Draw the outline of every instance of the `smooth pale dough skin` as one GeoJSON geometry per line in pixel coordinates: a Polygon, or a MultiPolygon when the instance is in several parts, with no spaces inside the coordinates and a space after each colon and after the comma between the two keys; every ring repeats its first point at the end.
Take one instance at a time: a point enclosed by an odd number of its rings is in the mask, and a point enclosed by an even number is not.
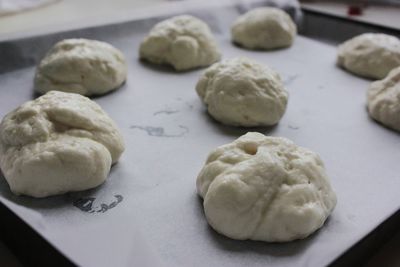
{"type": "Polygon", "coordinates": [[[390,72],[385,79],[373,82],[370,86],[367,95],[367,102],[369,115],[374,119],[386,126],[395,130],[400,131],[400,67],[397,67],[390,72]]]}
{"type": "Polygon", "coordinates": [[[241,46],[250,49],[256,49],[269,50],[291,46],[297,33],[297,29],[296,25],[288,14],[281,9],[270,7],[260,7],[252,10],[240,16],[234,23],[231,29],[232,40],[241,46]]]}
{"type": "Polygon", "coordinates": [[[236,58],[216,63],[208,68],[200,78],[196,86],[196,90],[199,96],[208,109],[209,114],[218,121],[227,125],[251,127],[258,126],[268,126],[276,124],[283,115],[286,109],[288,98],[288,93],[284,88],[279,74],[267,67],[247,58],[236,58]]]}
{"type": "Polygon", "coordinates": [[[231,143],[217,148],[210,153],[206,162],[197,179],[197,192],[204,200],[204,208],[206,217],[210,225],[218,232],[230,238],[242,240],[248,239],[271,242],[285,242],[305,238],[321,227],[336,205],[336,196],[331,187],[322,162],[317,154],[305,148],[299,147],[286,138],[274,137],[268,137],[259,133],[249,132],[231,143]]]}
{"type": "Polygon", "coordinates": [[[165,64],[172,65],[178,71],[182,71],[200,67],[208,66],[222,58],[209,26],[199,19],[188,15],[182,15],[176,16],[158,23],[151,30],[148,35],[141,43],[139,53],[141,58],[156,64],[165,64]]]}
{"type": "Polygon", "coordinates": [[[126,79],[127,75],[127,64],[123,54],[118,49],[107,43],[93,40],[83,39],[66,39],[55,44],[41,61],[37,68],[35,78],[35,90],[43,94],[52,90],[74,93],[88,96],[104,94],[120,87],[126,79]]]}
{"type": "Polygon", "coordinates": [[[112,164],[118,161],[124,149],[123,137],[112,120],[96,103],[85,97],[77,94],[52,91],[35,100],[27,102],[5,116],[0,124],[0,167],[12,191],[18,195],[22,194],[37,197],[44,197],[72,191],[86,190],[97,186],[104,182],[108,175],[112,164]]]}
{"type": "Polygon", "coordinates": [[[357,75],[364,77],[376,79],[383,79],[393,69],[400,66],[400,40],[396,37],[384,34],[366,33],[355,37],[345,42],[339,46],[338,51],[337,64],[347,70],[357,75]]]}

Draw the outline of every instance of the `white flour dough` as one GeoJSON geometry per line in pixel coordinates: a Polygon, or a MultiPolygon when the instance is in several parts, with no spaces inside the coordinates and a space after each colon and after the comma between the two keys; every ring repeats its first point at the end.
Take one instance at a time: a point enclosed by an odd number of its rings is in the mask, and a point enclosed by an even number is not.
{"type": "Polygon", "coordinates": [[[288,139],[276,137],[268,137],[258,133],[247,133],[232,143],[218,147],[210,153],[206,162],[197,179],[197,192],[204,200],[204,208],[206,217],[209,223],[217,232],[234,239],[244,240],[248,239],[272,242],[284,242],[307,237],[321,227],[336,205],[336,196],[331,187],[322,162],[320,158],[316,153],[296,145],[288,139]]]}
{"type": "Polygon", "coordinates": [[[0,167],[12,191],[16,194],[22,194],[37,197],[44,197],[72,191],[84,190],[95,187],[104,182],[108,175],[112,163],[117,162],[124,149],[123,139],[115,124],[105,112],[94,102],[87,98],[77,94],[52,91],[37,99],[24,104],[4,117],[0,125],[0,167]]]}
{"type": "Polygon", "coordinates": [[[400,131],[400,67],[397,67],[390,72],[385,79],[373,82],[370,87],[367,94],[368,110],[371,117],[385,125],[390,128],[400,131]]]}
{"type": "Polygon", "coordinates": [[[160,22],[153,27],[148,35],[141,44],[139,53],[141,58],[156,64],[168,64],[173,66],[176,70],[181,71],[210,65],[216,61],[220,60],[221,56],[211,31],[206,23],[195,17],[187,15],[180,15],[160,22]]]}
{"type": "Polygon", "coordinates": [[[251,127],[254,126],[267,126],[276,124],[284,114],[288,99],[288,93],[284,88],[279,74],[267,67],[247,58],[235,58],[217,63],[208,68],[200,78],[196,86],[196,90],[199,96],[207,107],[210,115],[220,122],[230,125],[251,127]]]}
{"type": "Polygon", "coordinates": [[[281,9],[270,7],[260,7],[252,10],[240,16],[234,23],[231,29],[232,38],[234,42],[246,48],[253,49],[262,49],[267,50],[281,48],[291,46],[297,33],[297,29],[296,25],[288,14],[281,9]]]}
{"type": "Polygon", "coordinates": [[[400,65],[400,40],[396,37],[384,34],[366,33],[355,37],[341,44],[338,49],[338,56],[337,61],[338,65],[357,75],[375,79],[382,79],[394,68],[400,65]]]}
{"type": "Polygon", "coordinates": [[[37,68],[35,78],[35,89],[40,93],[44,93],[53,90],[82,94],[87,96],[104,94],[120,87],[127,77],[127,65],[123,54],[114,47],[107,43],[93,40],[81,39],[66,39],[54,45],[42,60],[37,68]]]}

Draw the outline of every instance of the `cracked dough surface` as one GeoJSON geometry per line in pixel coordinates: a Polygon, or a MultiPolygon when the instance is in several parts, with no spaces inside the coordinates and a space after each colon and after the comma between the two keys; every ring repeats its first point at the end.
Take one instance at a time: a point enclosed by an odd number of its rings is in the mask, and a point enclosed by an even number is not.
{"type": "Polygon", "coordinates": [[[41,61],[37,68],[35,78],[35,90],[43,94],[49,91],[54,90],[80,94],[88,96],[95,95],[100,95],[119,88],[126,79],[127,75],[127,64],[123,54],[118,49],[107,43],[94,40],[82,39],[66,39],[55,44],[41,61]]]}
{"type": "Polygon", "coordinates": [[[210,153],[206,162],[197,179],[197,192],[204,200],[204,210],[208,223],[218,232],[230,238],[242,240],[248,239],[272,242],[284,242],[307,237],[321,227],[336,205],[336,196],[331,187],[323,163],[317,154],[307,149],[298,146],[288,139],[277,137],[270,137],[257,133],[251,132],[242,136],[233,142],[217,148],[210,153]]]}
{"type": "Polygon", "coordinates": [[[378,79],[382,79],[393,69],[400,66],[400,40],[396,37],[390,35],[374,33],[366,33],[355,37],[345,42],[339,46],[338,51],[337,63],[345,69],[357,75],[369,78],[378,79]]]}
{"type": "Polygon", "coordinates": [[[278,8],[268,7],[260,7],[252,10],[240,16],[233,24],[231,30],[232,40],[243,47],[251,49],[260,49],[269,50],[291,46],[297,33],[297,29],[296,25],[288,14],[284,11],[278,8]]]}
{"type": "Polygon", "coordinates": [[[139,53],[141,58],[156,64],[167,64],[173,66],[176,70],[181,71],[210,65],[216,61],[220,60],[221,56],[211,31],[207,24],[199,19],[189,15],[176,16],[158,23],[151,29],[149,33],[141,43],[139,53]]]}
{"type": "Polygon", "coordinates": [[[44,197],[72,191],[84,190],[98,186],[105,181],[113,163],[117,162],[124,149],[123,138],[113,121],[97,104],[89,99],[78,94],[52,91],[34,100],[27,102],[5,116],[0,124],[0,166],[12,192],[36,197],[44,197]]]}
{"type": "Polygon", "coordinates": [[[385,79],[373,82],[370,86],[367,95],[367,99],[368,111],[371,117],[378,121],[384,125],[395,130],[400,131],[400,67],[397,67],[388,74],[385,79]]]}
{"type": "Polygon", "coordinates": [[[207,106],[209,114],[218,121],[228,125],[251,127],[254,126],[268,126],[276,124],[282,117],[286,109],[288,98],[288,94],[284,87],[280,77],[278,73],[266,66],[247,58],[234,58],[214,64],[205,71],[200,78],[196,86],[196,90],[203,103],[207,106]]]}

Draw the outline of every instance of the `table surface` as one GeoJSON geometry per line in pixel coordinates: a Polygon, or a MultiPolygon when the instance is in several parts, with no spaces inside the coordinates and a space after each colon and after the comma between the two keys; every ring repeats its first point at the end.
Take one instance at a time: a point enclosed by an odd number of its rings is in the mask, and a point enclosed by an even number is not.
{"type": "Polygon", "coordinates": [[[88,21],[94,21],[99,19],[106,19],[116,15],[123,16],[135,10],[162,4],[166,2],[172,2],[167,0],[115,0],[111,1],[107,0],[62,0],[52,4],[12,15],[0,16],[0,35],[34,32],[39,32],[44,29],[49,28],[61,28],[69,25],[73,25],[88,21]]]}
{"type": "Polygon", "coordinates": [[[330,1],[325,1],[323,2],[312,2],[302,3],[302,7],[312,11],[321,12],[341,17],[345,17],[357,21],[371,23],[380,26],[387,27],[395,29],[400,30],[400,6],[376,6],[370,5],[363,8],[363,14],[359,16],[348,16],[347,13],[348,5],[341,3],[330,1]]]}
{"type": "MultiPolygon", "coordinates": [[[[80,20],[87,20],[88,16],[94,20],[106,16],[112,16],[116,13],[129,9],[139,9],[162,4],[166,0],[118,0],[112,1],[112,8],[110,12],[110,1],[104,0],[87,0],[83,1],[75,0],[61,1],[52,5],[10,16],[0,17],[0,37],[6,35],[18,33],[19,34],[31,31],[40,31],[47,28],[51,23],[52,27],[64,26],[69,23],[75,23],[80,20]],[[92,8],[94,3],[96,3],[96,10],[92,8]],[[64,16],[59,16],[59,14],[64,14],[64,16]]],[[[372,256],[367,265],[368,267],[381,266],[400,266],[400,255],[397,253],[400,249],[400,232],[394,236],[378,251],[372,256]]],[[[392,16],[393,10],[388,13],[383,11],[386,9],[373,9],[369,8],[368,14],[372,14],[373,22],[377,22],[383,24],[392,23],[400,26],[400,22],[394,23],[400,20],[400,16],[392,16]]],[[[4,244],[0,242],[0,266],[23,266],[18,260],[8,249],[4,244]]],[[[326,4],[317,4],[306,4],[307,7],[316,10],[327,10],[336,14],[342,14],[345,10],[342,6],[326,4]]]]}

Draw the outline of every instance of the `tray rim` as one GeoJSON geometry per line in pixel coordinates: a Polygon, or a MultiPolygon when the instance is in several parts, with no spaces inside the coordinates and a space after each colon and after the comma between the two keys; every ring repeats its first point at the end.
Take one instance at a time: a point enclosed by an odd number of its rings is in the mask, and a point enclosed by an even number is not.
{"type": "MultiPolygon", "coordinates": [[[[57,266],[79,266],[66,256],[39,232],[35,231],[33,227],[22,218],[15,214],[0,198],[0,216],[8,219],[8,223],[9,228],[3,227],[0,228],[0,236],[4,242],[16,256],[26,264],[35,266],[37,263],[46,264],[53,263],[57,266]],[[16,245],[11,233],[17,228],[32,235],[24,240],[29,240],[35,249],[41,246],[48,248],[50,251],[38,250],[29,251],[30,257],[25,254],[27,252],[26,247],[16,245]]],[[[107,26],[123,24],[139,20],[162,16],[175,13],[182,11],[199,10],[215,6],[220,7],[228,3],[233,6],[238,3],[264,3],[267,1],[257,0],[247,0],[239,1],[222,0],[211,4],[198,5],[198,2],[193,2],[189,1],[190,5],[183,5],[177,1],[174,6],[166,10],[164,6],[145,8],[147,13],[139,14],[141,10],[131,16],[127,16],[118,20],[106,21],[102,20],[100,24],[90,24],[78,27],[61,29],[62,30],[49,29],[42,32],[30,32],[26,35],[22,34],[11,35],[11,39],[3,40],[3,36],[0,36],[0,44],[6,42],[13,42],[56,34],[71,33],[75,31],[106,27],[107,26]],[[147,16],[151,13],[151,16],[147,16]]],[[[400,221],[400,209],[399,209],[386,218],[369,233],[345,251],[337,258],[331,262],[328,266],[348,266],[349,263],[355,264],[362,263],[359,258],[351,258],[355,251],[362,255],[366,251],[371,251],[381,245],[390,238],[390,233],[384,230],[385,227],[394,230],[400,231],[399,229],[394,229],[393,225],[397,225],[400,221]],[[372,241],[376,241],[373,245],[369,245],[372,241]],[[365,246],[372,246],[366,249],[365,246]]],[[[380,29],[390,29],[383,26],[353,20],[329,14],[325,14],[315,11],[311,11],[301,8],[305,15],[309,14],[327,18],[353,24],[365,25],[380,29]]],[[[315,40],[315,38],[300,33],[299,34],[315,40]]],[[[394,30],[396,32],[400,34],[400,31],[394,30]]]]}

